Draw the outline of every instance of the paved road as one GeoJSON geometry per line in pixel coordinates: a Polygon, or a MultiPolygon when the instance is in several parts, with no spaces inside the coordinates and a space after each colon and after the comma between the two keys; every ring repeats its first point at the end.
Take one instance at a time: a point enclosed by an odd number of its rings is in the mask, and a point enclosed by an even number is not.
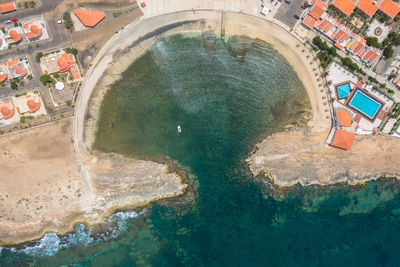
{"type": "Polygon", "coordinates": [[[381,59],[376,66],[376,69],[375,69],[378,74],[384,75],[390,67],[395,60],[395,57],[400,54],[400,46],[395,46],[394,49],[393,57],[387,60],[381,59]]]}
{"type": "MultiPolygon", "coordinates": [[[[39,41],[40,46],[36,47],[33,43],[30,49],[27,43],[26,44],[0,51],[0,59],[5,60],[15,58],[20,58],[23,56],[27,56],[33,75],[34,79],[30,80],[24,79],[25,85],[18,88],[18,90],[13,90],[8,86],[4,87],[0,87],[0,96],[12,95],[17,92],[21,92],[36,88],[45,89],[39,79],[42,74],[40,66],[35,60],[35,57],[38,52],[45,52],[71,46],[70,35],[63,24],[57,24],[56,19],[46,20],[46,24],[50,39],[39,41]]],[[[35,8],[21,9],[6,16],[1,16],[2,20],[17,17],[21,20],[28,17],[36,16],[40,16],[45,12],[53,10],[61,0],[41,0],[43,4],[35,8]]]]}
{"type": "Polygon", "coordinates": [[[20,8],[13,12],[6,14],[0,16],[2,24],[4,20],[9,19],[17,18],[21,19],[27,17],[35,16],[40,15],[49,11],[53,10],[58,4],[62,2],[62,0],[40,0],[42,4],[34,8],[20,8]]]}
{"type": "Polygon", "coordinates": [[[275,15],[274,18],[280,21],[292,29],[298,21],[298,20],[293,17],[296,15],[300,17],[301,17],[301,15],[304,11],[301,7],[301,5],[303,5],[305,1],[303,0],[291,0],[291,3],[289,4],[285,2],[282,3],[275,15]]]}

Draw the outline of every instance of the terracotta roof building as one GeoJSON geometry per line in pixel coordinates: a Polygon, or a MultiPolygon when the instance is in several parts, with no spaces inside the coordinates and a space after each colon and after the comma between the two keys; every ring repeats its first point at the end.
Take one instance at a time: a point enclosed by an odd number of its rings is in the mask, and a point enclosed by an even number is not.
{"type": "Polygon", "coordinates": [[[390,18],[393,20],[400,11],[400,7],[399,4],[394,2],[390,0],[383,0],[379,6],[380,11],[390,18]]]}
{"type": "Polygon", "coordinates": [[[40,102],[35,102],[35,101],[31,99],[27,101],[27,105],[31,113],[35,112],[40,108],[41,104],[40,102]]]}
{"type": "Polygon", "coordinates": [[[80,9],[76,9],[74,12],[74,13],[83,24],[88,27],[93,27],[97,25],[106,15],[104,12],[98,11],[88,10],[80,9]]]}
{"type": "Polygon", "coordinates": [[[352,133],[344,130],[338,129],[337,128],[332,144],[331,143],[332,146],[347,150],[350,150],[352,146],[355,139],[355,133],[352,133]]]}
{"type": "Polygon", "coordinates": [[[27,69],[25,68],[24,67],[22,63],[20,63],[14,67],[14,70],[17,75],[17,77],[24,77],[27,73],[27,69]]]}
{"type": "Polygon", "coordinates": [[[347,111],[343,110],[337,110],[336,113],[338,120],[340,125],[346,127],[351,127],[352,121],[350,114],[347,111]]]}
{"type": "Polygon", "coordinates": [[[72,55],[70,54],[63,53],[57,61],[57,65],[59,66],[59,72],[65,72],[69,70],[70,68],[74,63],[74,59],[72,55]]]}
{"type": "Polygon", "coordinates": [[[7,65],[10,73],[10,79],[14,78],[23,77],[27,74],[28,70],[26,68],[23,62],[21,62],[18,60],[13,60],[8,62],[7,61],[7,65]]]}
{"type": "Polygon", "coordinates": [[[3,65],[4,66],[0,66],[0,82],[3,82],[7,79],[8,75],[6,67],[3,65]]]}
{"type": "Polygon", "coordinates": [[[16,7],[15,2],[6,2],[8,3],[0,4],[0,11],[2,14],[7,13],[13,11],[17,10],[16,9],[16,7]]]}
{"type": "Polygon", "coordinates": [[[307,15],[302,22],[305,25],[311,29],[314,27],[324,13],[327,7],[325,3],[321,1],[317,0],[313,5],[307,15]]]}
{"type": "Polygon", "coordinates": [[[16,30],[10,30],[9,33],[8,43],[11,44],[13,44],[21,41],[22,39],[22,34],[17,32],[16,30]]]}
{"type": "Polygon", "coordinates": [[[347,16],[349,16],[353,11],[356,6],[353,1],[349,0],[334,0],[334,1],[332,4],[333,6],[347,16]]]}
{"type": "Polygon", "coordinates": [[[316,1],[315,6],[310,10],[309,15],[313,17],[318,20],[319,20],[325,11],[327,7],[327,6],[324,2],[320,1],[316,1]]]}
{"type": "Polygon", "coordinates": [[[14,116],[15,112],[15,110],[14,109],[10,109],[10,108],[6,106],[2,106],[0,110],[0,111],[2,114],[4,119],[8,119],[14,116]]]}
{"type": "Polygon", "coordinates": [[[303,23],[303,24],[310,28],[311,30],[314,27],[317,21],[316,19],[309,15],[308,15],[304,18],[303,23]]]}
{"type": "Polygon", "coordinates": [[[359,8],[363,13],[369,17],[372,17],[378,9],[378,5],[373,2],[374,1],[368,0],[359,0],[357,3],[357,8],[359,8]]]}
{"type": "Polygon", "coordinates": [[[37,25],[33,25],[29,27],[29,25],[25,24],[24,27],[24,29],[26,25],[26,36],[29,40],[33,40],[39,38],[42,34],[42,29],[40,29],[37,25]]]}

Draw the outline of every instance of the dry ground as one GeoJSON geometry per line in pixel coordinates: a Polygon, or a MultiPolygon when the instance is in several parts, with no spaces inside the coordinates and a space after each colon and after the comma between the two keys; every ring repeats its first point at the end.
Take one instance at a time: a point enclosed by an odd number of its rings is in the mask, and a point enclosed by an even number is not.
{"type": "Polygon", "coordinates": [[[64,120],[56,123],[27,130],[21,133],[4,136],[0,137],[0,236],[6,236],[17,225],[19,234],[23,236],[24,231],[30,232],[52,216],[57,213],[59,219],[68,214],[68,209],[73,210],[75,204],[79,202],[85,191],[79,173],[78,166],[75,161],[72,140],[72,129],[71,120],[64,120]],[[60,214],[60,210],[65,211],[65,214],[60,214]]]}
{"type": "Polygon", "coordinates": [[[82,178],[80,171],[82,167],[77,163],[72,138],[72,119],[66,119],[58,122],[33,128],[15,134],[0,136],[0,245],[39,238],[44,232],[49,231],[63,233],[70,230],[74,222],[86,222],[90,224],[102,222],[114,209],[133,206],[137,207],[162,198],[175,196],[183,193],[186,187],[176,173],[169,173],[168,166],[154,162],[123,158],[122,156],[98,153],[96,158],[87,166],[91,172],[88,182],[82,178]]]}
{"type": "Polygon", "coordinates": [[[104,45],[115,33],[119,31],[128,24],[134,20],[142,16],[142,12],[138,9],[135,10],[127,15],[119,17],[111,22],[106,24],[99,25],[93,29],[90,29],[78,32],[72,34],[71,38],[73,47],[77,48],[79,52],[78,56],[80,63],[82,67],[82,70],[85,74],[93,59],[104,45]]]}
{"type": "Polygon", "coordinates": [[[357,136],[351,150],[347,151],[328,146],[325,142],[328,132],[313,133],[308,130],[304,129],[302,130],[294,130],[273,135],[267,138],[257,145],[258,150],[248,159],[252,172],[256,175],[265,172],[273,177],[276,183],[285,186],[292,185],[300,182],[303,184],[326,184],[348,180],[351,183],[361,182],[384,174],[393,175],[400,175],[400,143],[398,138],[378,135],[374,136],[357,136]]]}

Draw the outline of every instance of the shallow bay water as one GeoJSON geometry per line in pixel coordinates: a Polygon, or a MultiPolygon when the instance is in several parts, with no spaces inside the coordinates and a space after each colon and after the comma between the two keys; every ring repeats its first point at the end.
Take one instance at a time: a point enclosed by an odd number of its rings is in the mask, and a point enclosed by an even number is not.
{"type": "Polygon", "coordinates": [[[320,266],[397,266],[400,262],[397,246],[400,241],[400,208],[399,185],[392,180],[370,182],[356,189],[343,185],[337,185],[325,188],[296,186],[283,199],[273,199],[269,186],[254,179],[243,161],[262,137],[281,130],[288,124],[304,123],[304,114],[309,111],[309,101],[301,82],[288,62],[270,46],[258,41],[240,37],[231,37],[225,44],[211,33],[200,36],[175,35],[161,39],[129,67],[107,93],[101,107],[95,147],[103,152],[115,152],[127,156],[159,161],[165,159],[176,161],[188,171],[196,182],[197,197],[192,203],[160,205],[156,203],[149,209],[141,213],[121,213],[110,219],[110,232],[99,236],[79,224],[73,234],[63,238],[50,234],[33,246],[22,249],[3,248],[0,252],[1,266],[17,266],[29,264],[43,266],[71,265],[76,266],[320,266]],[[182,132],[178,134],[177,125],[181,126],[182,132]]]}

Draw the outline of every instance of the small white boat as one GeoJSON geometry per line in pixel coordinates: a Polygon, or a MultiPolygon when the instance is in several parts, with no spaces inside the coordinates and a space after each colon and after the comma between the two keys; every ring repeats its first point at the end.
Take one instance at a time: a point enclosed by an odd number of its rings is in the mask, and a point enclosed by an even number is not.
{"type": "Polygon", "coordinates": [[[179,126],[178,124],[177,129],[178,133],[181,133],[182,131],[180,124],[179,126]]]}

